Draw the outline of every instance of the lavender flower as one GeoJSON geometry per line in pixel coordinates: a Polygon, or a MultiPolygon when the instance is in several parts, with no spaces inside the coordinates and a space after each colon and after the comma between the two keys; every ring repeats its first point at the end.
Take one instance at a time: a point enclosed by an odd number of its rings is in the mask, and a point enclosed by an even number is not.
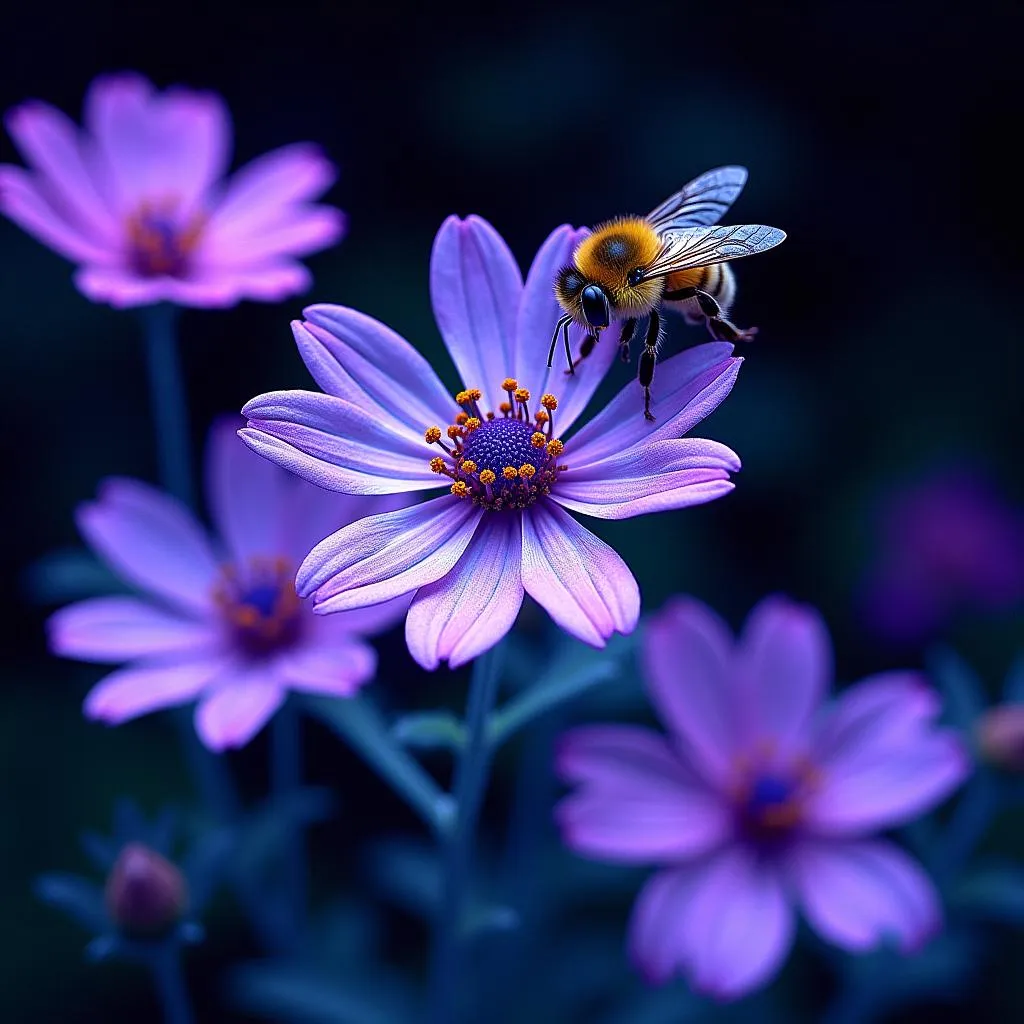
{"type": "Polygon", "coordinates": [[[310,273],[296,258],[332,245],[343,235],[344,217],[333,208],[310,203],[334,182],[336,171],[315,145],[298,144],[273,151],[251,162],[228,181],[222,180],[230,158],[231,126],[227,108],[218,95],[175,87],[160,93],[141,75],[127,73],[97,78],[86,95],[83,132],[58,110],[40,101],[29,101],[7,113],[6,128],[32,170],[0,165],[0,210],[49,247],[77,263],[76,285],[88,298],[123,308],[167,300],[181,305],[211,307],[231,305],[244,298],[274,301],[309,288],[310,273]]]}
{"type": "Polygon", "coordinates": [[[1008,502],[991,479],[973,467],[948,467],[925,476],[889,497],[880,525],[878,557],[865,582],[861,599],[865,620],[878,634],[897,641],[918,641],[940,632],[959,611],[996,611],[1019,606],[1024,599],[1024,514],[1008,502]]]}
{"type": "Polygon", "coordinates": [[[98,500],[79,509],[77,524],[90,545],[124,581],[142,592],[142,596],[103,596],[79,602],[57,612],[48,623],[52,651],[86,661],[130,663],[99,682],[85,698],[85,715],[115,725],[153,710],[197,700],[196,728],[205,745],[215,750],[245,745],[273,714],[290,690],[342,696],[351,695],[374,675],[377,656],[359,635],[384,628],[401,616],[406,605],[392,603],[323,620],[298,599],[293,583],[295,566],[316,539],[372,510],[394,506],[380,500],[338,497],[290,477],[239,444],[233,422],[214,427],[207,454],[207,492],[227,560],[181,503],[145,484],[124,478],[105,481],[98,500]]]}
{"type": "Polygon", "coordinates": [[[630,931],[631,956],[648,979],[660,983],[681,972],[698,991],[723,999],[738,997],[769,980],[786,957],[794,935],[794,904],[823,938],[851,951],[863,951],[890,936],[902,951],[914,951],[941,926],[941,912],[934,888],[919,866],[897,847],[872,834],[911,820],[950,793],[965,778],[969,762],[955,734],[935,727],[939,699],[916,673],[885,672],[849,688],[830,706],[821,707],[829,683],[831,651],[826,627],[814,610],[769,597],[754,609],[737,644],[713,611],[693,600],[677,599],[651,620],[643,646],[648,693],[670,733],[667,737],[634,725],[577,728],[563,738],[556,764],[563,779],[579,787],[558,805],[556,815],[566,844],[585,856],[621,863],[653,863],[664,867],[647,882],[634,909],[630,931]]]}
{"type": "Polygon", "coordinates": [[[639,614],[639,589],[627,566],[610,547],[576,522],[566,509],[606,519],[618,519],[705,502],[729,492],[739,458],[721,443],[679,437],[717,406],[730,391],[740,366],[729,344],[707,344],[682,352],[659,367],[654,426],[644,421],[639,390],[631,383],[585,426],[566,439],[616,353],[615,344],[601,344],[573,377],[546,368],[546,352],[558,312],[551,281],[584,233],[562,226],[544,242],[523,285],[517,265],[501,237],[483,219],[447,220],[436,237],[431,264],[431,288],[436,320],[466,388],[452,398],[428,363],[407,342],[378,322],[349,308],[313,305],[293,327],[304,361],[325,394],[291,391],[258,396],[243,409],[251,424],[241,435],[254,450],[322,487],[366,495],[448,488],[448,493],[419,505],[355,522],[317,545],[299,568],[297,587],[322,612],[345,611],[415,592],[405,627],[409,649],[423,667],[463,664],[494,645],[511,627],[528,592],[566,632],[599,647],[614,632],[632,632],[639,614]]]}

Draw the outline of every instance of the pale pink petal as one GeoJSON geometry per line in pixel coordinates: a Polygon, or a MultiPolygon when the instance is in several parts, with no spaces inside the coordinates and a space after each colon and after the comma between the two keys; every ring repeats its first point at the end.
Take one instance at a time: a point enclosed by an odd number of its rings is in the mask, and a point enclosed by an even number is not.
{"type": "Polygon", "coordinates": [[[524,592],[520,574],[522,540],[518,517],[511,514],[485,514],[464,553],[447,575],[417,591],[406,621],[406,640],[412,657],[425,669],[434,670],[444,660],[454,669],[494,646],[511,628],[521,607],[524,592]]]}
{"type": "Polygon", "coordinates": [[[326,157],[320,147],[310,143],[298,143],[274,150],[247,163],[230,178],[225,193],[210,215],[209,228],[227,239],[243,238],[280,219],[292,205],[317,198],[333,184],[337,177],[337,169],[326,157]]]}
{"type": "Polygon", "coordinates": [[[0,210],[23,229],[60,254],[74,261],[107,262],[120,257],[115,253],[99,244],[82,229],[72,224],[56,209],[51,200],[41,189],[34,176],[20,168],[9,165],[0,165],[0,210]]]}
{"type": "Polygon", "coordinates": [[[638,903],[631,923],[630,948],[635,962],[652,981],[661,982],[680,969],[697,992],[722,1000],[736,999],[766,984],[781,966],[793,943],[795,920],[780,878],[772,866],[744,848],[733,848],[690,866],[675,868],[652,881],[638,903]]]}
{"type": "Polygon", "coordinates": [[[769,740],[786,749],[807,745],[811,720],[830,685],[832,674],[832,648],[827,628],[819,613],[808,605],[799,605],[780,597],[770,597],[761,601],[751,612],[740,637],[736,671],[742,690],[741,702],[748,711],[745,718],[751,742],[769,740]]]}
{"type": "Polygon", "coordinates": [[[809,923],[823,938],[853,952],[862,952],[891,937],[903,952],[914,952],[940,929],[942,921],[940,904],[933,886],[919,866],[900,849],[889,843],[877,841],[851,842],[802,841],[790,852],[788,870],[809,923]]]}
{"type": "Polygon", "coordinates": [[[302,358],[316,381],[324,391],[374,411],[397,430],[405,429],[418,441],[430,425],[446,426],[458,411],[453,395],[445,388],[428,362],[413,346],[377,320],[344,306],[314,305],[303,310],[308,322],[293,321],[292,328],[302,358]]]}
{"type": "Polygon", "coordinates": [[[522,574],[525,590],[549,613],[556,623],[572,635],[594,646],[602,647],[613,632],[628,634],[635,628],[639,617],[640,597],[636,582],[626,565],[614,550],[579,524],[559,506],[550,502],[538,502],[522,514],[523,544],[522,574]]]}
{"type": "Polygon", "coordinates": [[[4,120],[9,133],[28,164],[42,175],[41,188],[85,237],[104,248],[119,248],[122,238],[122,226],[113,215],[97,189],[90,161],[92,154],[87,140],[82,139],[76,126],[62,113],[46,103],[31,100],[10,111],[4,120]]]}
{"type": "MultiPolygon", "coordinates": [[[[820,774],[820,783],[803,809],[806,826],[815,832],[828,835],[855,835],[873,832],[912,820],[942,801],[960,785],[970,772],[971,763],[961,738],[953,731],[922,730],[915,734],[909,732],[898,746],[888,743],[877,757],[863,756],[848,747],[832,763],[826,755],[816,766],[820,774]]],[[[864,742],[870,745],[874,742],[869,736],[864,742]]]]}
{"type": "Polygon", "coordinates": [[[296,581],[301,596],[313,595],[318,611],[341,611],[380,603],[413,591],[446,575],[464,553],[484,513],[467,501],[446,494],[421,505],[369,517],[344,528],[317,545],[300,567],[296,581]]]}
{"type": "Polygon", "coordinates": [[[209,654],[198,658],[178,658],[152,663],[130,665],[107,676],[94,686],[85,699],[83,709],[86,716],[114,725],[156,710],[189,702],[220,677],[231,671],[231,661],[226,655],[209,654]]]}
{"type": "Polygon", "coordinates": [[[213,609],[212,592],[218,572],[218,561],[202,528],[183,505],[175,499],[141,482],[120,478],[112,478],[102,483],[97,501],[81,506],[76,517],[79,528],[88,543],[122,579],[193,615],[209,615],[213,609]]]}
{"type": "Polygon", "coordinates": [[[245,267],[286,256],[303,256],[327,247],[341,239],[345,229],[345,216],[341,211],[329,206],[302,204],[276,211],[275,219],[251,225],[246,233],[236,227],[226,231],[215,218],[206,224],[195,258],[198,269],[214,271],[220,267],[245,267]]]}
{"type": "Polygon", "coordinates": [[[555,769],[565,781],[578,783],[580,788],[561,801],[554,812],[566,845],[584,856],[608,861],[628,863],[653,863],[689,858],[705,853],[726,841],[732,832],[732,815],[728,805],[693,776],[661,736],[649,730],[628,726],[592,726],[573,730],[560,741],[555,769]]]}
{"type": "Polygon", "coordinates": [[[239,670],[233,679],[220,685],[197,706],[195,714],[195,727],[200,738],[207,747],[216,752],[243,746],[255,736],[283,703],[287,692],[281,681],[265,667],[255,667],[245,670],[239,670]]]}
{"type": "Polygon", "coordinates": [[[374,648],[352,637],[347,643],[336,643],[329,647],[309,645],[284,652],[276,659],[276,671],[282,681],[292,690],[343,697],[350,696],[372,679],[376,670],[377,658],[374,648]]]}
{"type": "MultiPolygon", "coordinates": [[[[538,251],[526,278],[516,325],[514,375],[538,397],[545,393],[554,393],[559,401],[556,419],[559,435],[564,436],[571,428],[590,400],[618,353],[618,344],[607,336],[582,363],[578,364],[573,375],[566,375],[567,365],[561,331],[550,369],[546,365],[554,328],[562,313],[554,294],[553,286],[557,272],[571,261],[572,251],[590,232],[586,229],[574,229],[568,225],[563,225],[550,234],[538,251]]],[[[586,332],[574,323],[570,328],[570,348],[575,360],[586,332]]]]}
{"type": "Polygon", "coordinates": [[[516,320],[523,286],[520,272],[514,258],[502,238],[488,222],[476,216],[461,220],[453,216],[445,221],[435,239],[431,257],[430,276],[431,297],[438,327],[465,386],[481,388],[486,399],[500,401],[502,380],[512,374],[515,363],[516,320]]]}
{"type": "Polygon", "coordinates": [[[629,383],[570,440],[574,467],[580,469],[638,445],[682,436],[720,404],[732,389],[742,360],[729,357],[733,347],[727,343],[717,342],[693,347],[659,364],[653,387],[652,411],[656,418],[654,423],[647,422],[643,415],[643,393],[635,381],[629,383]]]}
{"type": "Polygon", "coordinates": [[[737,705],[732,676],[733,639],[730,630],[712,610],[700,602],[686,598],[676,598],[648,620],[643,641],[643,663],[648,692],[664,724],[676,735],[696,770],[710,782],[720,787],[726,787],[734,775],[739,744],[736,716],[737,705]]]}
{"type": "Polygon", "coordinates": [[[396,431],[372,412],[335,396],[303,391],[285,391],[259,395],[242,409],[250,425],[239,434],[255,452],[322,488],[357,494],[386,494],[440,487],[439,478],[428,466],[436,450],[424,441],[396,431]]]}
{"type": "Polygon", "coordinates": [[[175,615],[137,598],[126,596],[110,596],[89,599],[65,607],[50,617],[47,626],[50,650],[55,654],[87,661],[116,662],[143,657],[211,651],[222,643],[222,635],[215,623],[175,615]]]}
{"type": "Polygon", "coordinates": [[[578,471],[572,468],[572,450],[565,455],[571,469],[561,475],[552,498],[564,507],[599,518],[618,519],[704,503],[727,493],[735,486],[729,481],[729,473],[740,468],[739,457],[724,445],[698,438],[685,438],[655,442],[590,465],[578,471]]]}
{"type": "Polygon", "coordinates": [[[214,94],[174,87],[157,94],[149,82],[137,74],[115,74],[95,79],[85,99],[85,121],[97,142],[111,196],[122,213],[129,214],[144,200],[178,199],[179,209],[187,212],[199,206],[207,189],[223,175],[230,155],[231,129],[229,114],[222,99],[214,94]]]}

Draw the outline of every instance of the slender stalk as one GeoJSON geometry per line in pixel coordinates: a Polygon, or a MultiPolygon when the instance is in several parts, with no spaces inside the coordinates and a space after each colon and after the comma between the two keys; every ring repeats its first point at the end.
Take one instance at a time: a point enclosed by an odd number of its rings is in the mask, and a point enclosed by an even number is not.
{"type": "MultiPolygon", "coordinates": [[[[287,813],[287,808],[301,784],[301,766],[300,717],[298,707],[291,701],[287,701],[278,711],[273,721],[271,772],[272,791],[280,813],[287,813]]],[[[305,847],[302,822],[291,820],[284,853],[282,902],[287,932],[286,946],[295,949],[303,932],[306,907],[306,886],[305,847]]]]}
{"type": "Polygon", "coordinates": [[[162,303],[145,309],[145,331],[150,392],[157,445],[159,473],[165,489],[191,508],[195,506],[193,483],[191,474],[190,441],[186,393],[176,335],[177,308],[169,303],[162,303]]]}
{"type": "Polygon", "coordinates": [[[471,871],[475,830],[486,786],[491,757],[491,748],[487,736],[488,717],[495,703],[500,673],[500,645],[483,655],[474,663],[468,699],[465,727],[466,741],[456,768],[453,790],[456,805],[454,826],[444,840],[442,894],[437,916],[431,966],[429,1019],[434,1024],[454,1024],[458,1019],[458,985],[463,976],[460,967],[463,925],[471,871]]]}
{"type": "Polygon", "coordinates": [[[154,953],[150,961],[150,967],[163,1011],[166,1024],[194,1024],[195,1018],[188,995],[180,962],[180,949],[177,945],[169,943],[154,953]]]}

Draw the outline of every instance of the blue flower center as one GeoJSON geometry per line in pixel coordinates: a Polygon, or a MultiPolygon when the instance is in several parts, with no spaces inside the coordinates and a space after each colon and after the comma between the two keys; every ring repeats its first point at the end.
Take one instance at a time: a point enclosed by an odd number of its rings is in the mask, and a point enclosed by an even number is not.
{"type": "Polygon", "coordinates": [[[176,212],[177,202],[173,199],[159,204],[143,202],[137,211],[128,218],[126,226],[130,261],[134,271],[142,277],[170,276],[175,277],[185,276],[189,269],[192,254],[199,241],[204,224],[203,217],[195,216],[183,223],[176,212]]]}
{"type": "Polygon", "coordinates": [[[549,493],[564,467],[557,462],[564,450],[562,442],[554,436],[553,416],[558,404],[556,397],[548,393],[541,397],[537,411],[531,416],[529,408],[530,393],[510,377],[501,382],[509,400],[499,406],[498,413],[482,411],[479,404],[482,394],[479,389],[468,389],[455,396],[461,410],[443,435],[440,426],[429,427],[425,433],[426,443],[438,445],[448,456],[437,456],[430,461],[431,470],[452,480],[451,493],[458,498],[470,500],[484,510],[523,509],[549,493]]]}
{"type": "Polygon", "coordinates": [[[224,568],[214,591],[214,599],[219,606],[235,642],[246,656],[265,657],[296,644],[301,634],[301,605],[294,586],[294,570],[286,560],[257,558],[243,565],[229,565],[224,568]]]}
{"type": "Polygon", "coordinates": [[[737,808],[740,828],[747,838],[759,844],[773,843],[785,838],[799,823],[801,816],[801,780],[769,771],[764,771],[752,776],[741,789],[737,808]]]}

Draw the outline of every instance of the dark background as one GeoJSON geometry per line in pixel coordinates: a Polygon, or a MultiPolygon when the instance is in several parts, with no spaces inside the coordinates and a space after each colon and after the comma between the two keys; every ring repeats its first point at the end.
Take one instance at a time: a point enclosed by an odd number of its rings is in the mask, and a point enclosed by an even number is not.
{"type": "MultiPolygon", "coordinates": [[[[782,249],[740,266],[736,322],[761,326],[732,398],[699,432],[731,444],[745,461],[735,494],[703,508],[600,529],[634,567],[649,610],[678,590],[697,594],[736,623],[761,595],[778,589],[821,606],[833,628],[840,679],[922,661],[923,649],[886,647],[863,630],[852,598],[873,548],[869,513],[884,492],[929,466],[958,456],[988,466],[1012,498],[1021,498],[1021,174],[1008,154],[1021,130],[1021,6],[982,0],[946,13],[927,3],[668,4],[491,5],[412,12],[390,3],[125,4],[22,4],[5,14],[0,52],[0,109],[36,96],[78,117],[86,85],[97,72],[137,68],[160,85],[180,83],[221,91],[235,116],[236,163],[293,140],[317,140],[342,168],[328,199],[350,214],[350,234],[339,247],[308,260],[317,281],[308,299],[353,305],[385,320],[431,356],[442,352],[429,307],[427,272],[431,238],[446,214],[479,212],[501,231],[524,267],[552,227],[649,209],[693,175],[719,163],[745,163],[751,178],[732,219],[776,223],[790,234],[782,249]]],[[[4,457],[0,815],[0,959],[5,965],[0,1014],[3,1021],[141,1021],[156,1014],[144,974],[125,966],[82,963],[83,932],[31,897],[30,880],[43,869],[87,870],[76,840],[83,828],[107,829],[115,796],[131,792],[148,811],[192,797],[170,726],[161,715],[109,731],[80,718],[80,699],[98,672],[47,658],[41,627],[47,610],[26,600],[22,573],[35,558],[76,541],[71,512],[106,473],[156,476],[137,318],[89,303],[70,286],[70,266],[5,220],[0,225],[0,436],[4,457]]],[[[210,419],[264,390],[306,385],[287,325],[304,304],[300,297],[277,306],[247,303],[227,312],[187,311],[181,320],[198,455],[210,419]]],[[[380,833],[420,828],[394,796],[323,730],[308,726],[310,775],[341,790],[344,821],[313,832],[314,882],[326,894],[351,886],[359,842],[380,833]]],[[[1019,615],[961,619],[947,636],[993,688],[1023,640],[1019,615]]],[[[463,678],[414,672],[396,634],[385,642],[383,700],[397,707],[462,701],[463,678]]],[[[188,957],[199,1002],[216,1007],[219,970],[254,950],[227,900],[216,905],[208,944],[188,957]]],[[[264,788],[264,739],[231,760],[253,794],[264,788]]],[[[410,919],[389,920],[396,960],[414,962],[422,935],[410,919]]],[[[982,983],[972,998],[973,1019],[1006,1019],[1007,998],[982,983]]],[[[673,320],[670,347],[704,340],[702,331],[673,320]]],[[[490,815],[502,818],[506,767],[501,764],[490,815]]],[[[1000,946],[1003,964],[1024,952],[1017,938],[1000,946]]],[[[5,134],[0,160],[19,162],[5,134]]],[[[204,1020],[245,1020],[214,1009],[204,1020]]],[[[615,387],[632,371],[612,367],[615,387]]]]}

